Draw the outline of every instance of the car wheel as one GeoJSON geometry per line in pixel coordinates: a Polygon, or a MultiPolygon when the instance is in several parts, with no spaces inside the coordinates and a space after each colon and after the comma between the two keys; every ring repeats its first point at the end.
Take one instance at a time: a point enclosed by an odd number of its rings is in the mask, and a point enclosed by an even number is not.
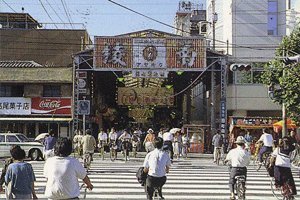
{"type": "Polygon", "coordinates": [[[41,155],[41,152],[37,149],[33,149],[30,154],[31,160],[37,161],[41,155]]]}

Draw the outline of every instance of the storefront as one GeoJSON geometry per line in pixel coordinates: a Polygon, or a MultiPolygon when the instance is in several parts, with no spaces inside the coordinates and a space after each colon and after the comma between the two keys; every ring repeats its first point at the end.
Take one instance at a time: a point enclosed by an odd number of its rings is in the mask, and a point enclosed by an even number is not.
{"type": "Polygon", "coordinates": [[[35,138],[38,134],[48,132],[52,129],[61,137],[67,137],[70,135],[72,118],[71,117],[71,98],[30,98],[8,97],[0,98],[0,132],[9,132],[22,133],[26,135],[30,138],[35,138]]]}

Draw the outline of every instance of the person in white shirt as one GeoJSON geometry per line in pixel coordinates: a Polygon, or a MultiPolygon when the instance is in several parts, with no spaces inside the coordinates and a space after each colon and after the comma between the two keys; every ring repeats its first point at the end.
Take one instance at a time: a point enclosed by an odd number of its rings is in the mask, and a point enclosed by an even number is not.
{"type": "Polygon", "coordinates": [[[124,154],[125,150],[128,150],[126,151],[127,159],[128,161],[129,159],[129,152],[131,148],[131,142],[130,144],[131,139],[131,135],[126,131],[128,130],[124,130],[122,134],[120,135],[118,139],[121,141],[122,141],[122,149],[124,154]]]}
{"type": "Polygon", "coordinates": [[[172,133],[170,132],[165,132],[163,135],[164,146],[167,146],[167,149],[171,152],[171,156],[170,157],[171,161],[173,160],[173,156],[174,152],[173,151],[173,147],[172,142],[174,141],[174,137],[172,133]]]}
{"type": "Polygon", "coordinates": [[[100,149],[100,153],[103,161],[104,159],[104,148],[107,144],[107,135],[101,127],[100,132],[98,135],[98,148],[100,149]]]}
{"type": "Polygon", "coordinates": [[[296,188],[291,169],[290,159],[292,151],[294,150],[294,147],[291,145],[288,137],[285,137],[278,142],[280,142],[278,147],[276,148],[272,154],[271,161],[271,165],[275,165],[274,168],[274,172],[275,184],[279,186],[283,186],[286,181],[289,180],[290,189],[292,190],[292,195],[296,195],[297,193],[296,188]]]}
{"type": "Polygon", "coordinates": [[[245,143],[245,141],[243,137],[242,136],[238,136],[236,141],[235,142],[237,145],[238,146],[234,149],[230,150],[226,157],[225,162],[230,162],[231,164],[231,170],[229,183],[229,187],[231,195],[230,199],[235,199],[234,188],[235,181],[235,177],[239,175],[243,175],[247,176],[247,166],[248,166],[250,162],[250,158],[249,154],[243,147],[245,143]]]}
{"type": "Polygon", "coordinates": [[[114,159],[117,159],[117,148],[118,150],[117,141],[118,136],[117,131],[116,133],[114,126],[112,129],[111,127],[111,132],[109,134],[109,141],[110,151],[113,151],[114,159]]]}
{"type": "Polygon", "coordinates": [[[68,156],[72,153],[72,140],[65,138],[58,138],[55,147],[55,156],[47,159],[45,164],[43,174],[47,181],[46,186],[45,192],[45,196],[50,199],[78,199],[80,192],[79,186],[78,179],[82,179],[85,184],[86,184],[88,189],[93,189],[93,185],[91,183],[86,171],[80,162],[76,159],[68,156]]]}
{"type": "Polygon", "coordinates": [[[265,128],[264,130],[263,128],[263,133],[258,141],[259,142],[264,144],[263,148],[260,150],[259,155],[259,160],[261,164],[263,161],[262,157],[264,153],[268,152],[272,152],[273,140],[273,138],[271,134],[269,134],[269,130],[265,128]]]}
{"type": "Polygon", "coordinates": [[[162,188],[165,183],[167,178],[166,178],[165,174],[169,172],[169,168],[171,164],[170,159],[167,153],[166,153],[162,150],[163,144],[162,138],[158,138],[158,137],[154,139],[154,145],[155,149],[146,155],[143,166],[144,168],[144,172],[149,174],[148,175],[146,181],[146,186],[147,198],[148,200],[152,200],[154,189],[154,188],[158,188],[158,192],[161,199],[164,199],[162,195],[162,188]]]}

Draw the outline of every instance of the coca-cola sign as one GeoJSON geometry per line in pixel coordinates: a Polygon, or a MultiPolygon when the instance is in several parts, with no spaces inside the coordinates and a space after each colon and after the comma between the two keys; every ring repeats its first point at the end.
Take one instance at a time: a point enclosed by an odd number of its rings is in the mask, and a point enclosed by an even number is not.
{"type": "Polygon", "coordinates": [[[34,114],[53,115],[70,115],[71,113],[71,98],[32,98],[32,102],[31,113],[34,114]]]}

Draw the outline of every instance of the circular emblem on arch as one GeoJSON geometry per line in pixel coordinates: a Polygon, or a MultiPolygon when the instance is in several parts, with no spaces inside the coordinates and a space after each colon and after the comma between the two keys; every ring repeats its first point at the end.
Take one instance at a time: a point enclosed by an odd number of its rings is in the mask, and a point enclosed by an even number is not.
{"type": "Polygon", "coordinates": [[[143,51],[143,58],[148,61],[152,61],[156,59],[157,58],[157,54],[158,54],[157,50],[155,46],[146,46],[143,51]]]}

